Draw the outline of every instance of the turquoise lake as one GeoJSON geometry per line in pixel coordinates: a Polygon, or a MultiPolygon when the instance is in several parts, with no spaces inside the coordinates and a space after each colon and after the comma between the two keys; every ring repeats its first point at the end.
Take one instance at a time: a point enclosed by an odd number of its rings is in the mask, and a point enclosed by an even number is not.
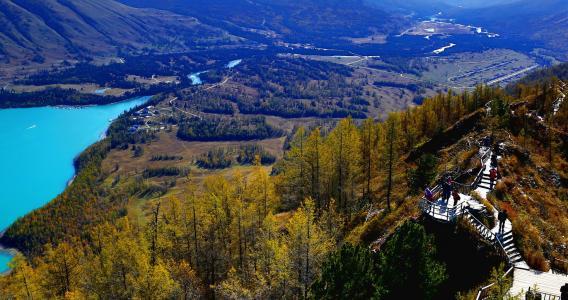
{"type": "MultiPolygon", "coordinates": [[[[63,191],[69,181],[74,175],[73,159],[89,146],[102,138],[111,121],[125,111],[148,101],[150,97],[141,97],[110,105],[69,108],[49,107],[14,109],[0,109],[0,215],[0,230],[4,230],[18,218],[50,201],[63,191]]],[[[0,252],[0,272],[6,271],[10,255],[0,252]]]]}

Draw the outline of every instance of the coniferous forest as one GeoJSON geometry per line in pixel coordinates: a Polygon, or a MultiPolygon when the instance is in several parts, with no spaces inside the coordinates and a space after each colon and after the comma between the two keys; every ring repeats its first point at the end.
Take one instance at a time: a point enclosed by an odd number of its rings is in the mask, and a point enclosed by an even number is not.
{"type": "MultiPolygon", "coordinates": [[[[4,244],[25,250],[26,257],[19,255],[12,263],[13,271],[0,279],[0,288],[10,297],[56,298],[60,297],[137,298],[153,299],[214,297],[229,298],[328,298],[346,297],[391,299],[404,295],[410,289],[416,290],[420,298],[435,299],[440,287],[448,280],[445,263],[436,256],[436,242],[420,222],[415,220],[417,195],[423,183],[434,184],[438,177],[441,154],[465,135],[484,130],[511,132],[514,140],[534,149],[545,148],[552,152],[554,167],[566,162],[566,107],[565,103],[554,115],[550,113],[554,80],[543,84],[519,86],[516,96],[502,90],[480,86],[471,93],[455,94],[450,92],[425,100],[422,105],[389,115],[384,121],[343,119],[331,130],[317,127],[312,129],[298,128],[290,141],[288,149],[269,174],[253,156],[261,150],[243,148],[238,162],[258,164],[254,172],[245,176],[238,173],[228,178],[214,175],[205,179],[203,189],[181,195],[168,195],[167,188],[160,198],[148,198],[145,205],[146,215],[142,220],[128,216],[128,200],[151,194],[154,188],[143,179],[158,176],[191,176],[191,169],[146,169],[141,178],[110,188],[104,181],[107,176],[99,166],[109,152],[129,144],[143,145],[156,138],[138,133],[123,133],[129,122],[126,114],[110,128],[107,138],[93,146],[77,159],[78,176],[67,190],[51,203],[16,222],[2,238],[4,244]],[[539,125],[525,120],[510,108],[522,103],[547,116],[555,131],[548,137],[541,135],[539,125]],[[442,136],[448,145],[434,150],[429,142],[442,136]],[[382,241],[378,255],[367,247],[377,239],[382,241]],[[375,217],[364,222],[369,206],[379,210],[375,217]],[[526,122],[520,133],[517,122],[526,122]],[[406,264],[409,259],[421,263],[406,264]]],[[[202,123],[192,126],[200,129],[189,132],[181,126],[182,138],[220,136],[212,130],[224,126],[222,122],[202,123]]],[[[502,195],[495,195],[495,201],[510,202],[507,195],[512,192],[505,187],[502,195]]],[[[255,119],[245,127],[259,132],[262,119],[255,119]]],[[[457,157],[448,159],[447,166],[459,167],[463,162],[457,157]]],[[[527,253],[539,253],[539,244],[526,247],[527,253]]],[[[218,154],[210,153],[204,161],[212,161],[218,154]]],[[[263,129],[267,137],[276,134],[263,129]]],[[[519,210],[519,222],[524,212],[519,210]]],[[[228,138],[238,133],[227,133],[228,138]]]]}
{"type": "Polygon", "coordinates": [[[77,300],[266,299],[553,300],[568,299],[568,6],[567,0],[190,0],[0,0],[0,160],[0,222],[0,275],[0,300],[77,300]],[[41,199],[43,194],[56,195],[53,199],[41,199]]]}

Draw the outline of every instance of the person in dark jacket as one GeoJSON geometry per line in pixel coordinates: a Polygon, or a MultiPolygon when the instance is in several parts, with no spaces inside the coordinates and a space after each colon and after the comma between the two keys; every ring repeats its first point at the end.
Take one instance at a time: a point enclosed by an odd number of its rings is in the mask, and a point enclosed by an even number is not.
{"type": "Polygon", "coordinates": [[[561,294],[561,300],[568,300],[568,283],[566,283],[566,284],[562,286],[560,290],[561,294]]]}
{"type": "Polygon", "coordinates": [[[426,186],[425,188],[424,195],[427,200],[431,202],[434,202],[433,196],[433,192],[431,191],[430,187],[426,186]]]}
{"type": "Polygon", "coordinates": [[[499,229],[499,233],[501,233],[501,235],[504,231],[504,228],[506,221],[508,217],[506,210],[502,210],[498,213],[499,229]]]}
{"type": "Polygon", "coordinates": [[[443,194],[443,198],[444,202],[448,202],[451,195],[452,187],[451,183],[452,183],[451,177],[448,177],[442,184],[443,194]]]}
{"type": "Polygon", "coordinates": [[[491,157],[491,167],[495,168],[499,165],[498,164],[497,154],[493,153],[491,157]]]}

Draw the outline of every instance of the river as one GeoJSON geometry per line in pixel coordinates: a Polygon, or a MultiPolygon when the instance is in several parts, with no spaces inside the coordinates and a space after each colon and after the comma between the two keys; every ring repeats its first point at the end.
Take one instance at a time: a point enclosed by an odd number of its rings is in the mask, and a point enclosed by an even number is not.
{"type": "MultiPolygon", "coordinates": [[[[90,106],[81,108],[59,107],[24,108],[10,109],[0,109],[0,177],[0,230],[4,230],[18,218],[47,203],[63,191],[69,181],[74,175],[73,159],[90,145],[101,139],[109,125],[111,120],[116,118],[123,112],[148,101],[150,97],[141,97],[113,104],[100,106],[90,106]]],[[[10,255],[5,252],[0,252],[0,272],[6,271],[10,255]]]]}

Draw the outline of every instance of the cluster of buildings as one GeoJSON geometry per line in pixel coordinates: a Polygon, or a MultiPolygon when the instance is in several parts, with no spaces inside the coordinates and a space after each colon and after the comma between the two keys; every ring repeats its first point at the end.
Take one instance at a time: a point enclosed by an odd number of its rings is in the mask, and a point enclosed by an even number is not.
{"type": "Polygon", "coordinates": [[[128,128],[128,132],[132,133],[141,130],[164,130],[166,127],[164,122],[153,122],[149,119],[160,115],[160,111],[153,106],[147,106],[135,112],[131,120],[138,121],[139,125],[138,123],[133,125],[128,128]],[[153,127],[152,125],[157,125],[153,127]]]}

